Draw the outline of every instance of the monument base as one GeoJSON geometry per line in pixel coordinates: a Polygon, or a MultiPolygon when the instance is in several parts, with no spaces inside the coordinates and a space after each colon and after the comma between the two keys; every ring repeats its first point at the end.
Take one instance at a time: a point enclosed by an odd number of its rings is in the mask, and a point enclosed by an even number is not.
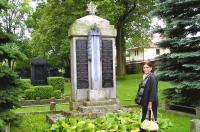
{"type": "Polygon", "coordinates": [[[115,98],[113,99],[107,99],[95,100],[81,101],[70,101],[69,106],[70,110],[78,110],[79,107],[84,106],[99,106],[114,105],[115,104],[119,105],[119,100],[115,98]]]}
{"type": "Polygon", "coordinates": [[[97,100],[92,100],[80,102],[70,102],[70,109],[71,111],[64,112],[63,114],[69,116],[69,115],[74,116],[88,116],[90,118],[94,118],[105,115],[108,112],[115,112],[119,110],[120,108],[119,102],[116,98],[114,99],[107,99],[101,100],[95,101],[97,100]]]}
{"type": "Polygon", "coordinates": [[[106,95],[105,91],[101,90],[89,90],[88,93],[88,100],[91,101],[96,101],[105,100],[106,99],[106,95]]]}

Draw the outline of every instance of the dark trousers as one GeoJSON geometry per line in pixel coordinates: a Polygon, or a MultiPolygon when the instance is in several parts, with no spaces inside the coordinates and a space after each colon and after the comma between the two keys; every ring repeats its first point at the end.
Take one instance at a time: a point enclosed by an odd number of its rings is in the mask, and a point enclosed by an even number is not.
{"type": "MultiPolygon", "coordinates": [[[[143,106],[142,109],[142,117],[141,122],[143,122],[145,120],[148,109],[148,107],[147,106],[143,106]]],[[[153,116],[154,114],[154,120],[157,121],[157,108],[159,107],[155,106],[152,106],[153,116]]],[[[140,128],[140,132],[145,132],[147,131],[140,128]]],[[[148,118],[150,118],[150,115],[148,115],[148,118]]]]}

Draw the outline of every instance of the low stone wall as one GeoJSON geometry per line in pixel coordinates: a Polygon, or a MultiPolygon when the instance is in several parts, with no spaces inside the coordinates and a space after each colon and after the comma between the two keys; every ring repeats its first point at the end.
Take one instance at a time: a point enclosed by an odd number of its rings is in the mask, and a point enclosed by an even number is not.
{"type": "MultiPolygon", "coordinates": [[[[173,104],[169,104],[165,102],[166,103],[163,103],[162,109],[165,110],[169,111],[173,111],[177,113],[180,113],[186,115],[190,115],[195,117],[200,118],[200,107],[193,108],[195,112],[194,114],[180,111],[176,110],[172,110],[170,109],[170,105],[171,105],[173,104]]],[[[190,108],[190,109],[193,107],[189,107],[185,106],[186,108],[190,108]]],[[[177,104],[177,106],[178,106],[178,105],[177,104]]],[[[183,107],[184,107],[184,106],[183,105],[183,107]]]]}
{"type": "Polygon", "coordinates": [[[21,106],[26,106],[35,105],[39,105],[50,104],[50,102],[56,102],[57,104],[60,103],[65,103],[70,101],[70,97],[68,96],[66,96],[61,99],[56,99],[53,97],[50,99],[44,99],[36,98],[36,100],[26,100],[22,98],[20,101],[21,106]]]}
{"type": "MultiPolygon", "coordinates": [[[[59,114],[63,112],[62,110],[56,110],[54,111],[49,110],[45,111],[36,111],[28,112],[28,115],[29,114],[59,114]]],[[[27,114],[27,112],[18,112],[16,114],[18,115],[22,115],[27,114]]]]}

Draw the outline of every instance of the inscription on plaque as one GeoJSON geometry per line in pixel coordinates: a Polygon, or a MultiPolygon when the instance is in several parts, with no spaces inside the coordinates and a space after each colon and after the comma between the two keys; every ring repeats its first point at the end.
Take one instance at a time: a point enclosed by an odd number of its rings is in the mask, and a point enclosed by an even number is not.
{"type": "Polygon", "coordinates": [[[87,44],[87,40],[82,40],[78,39],[77,41],[76,39],[76,55],[77,71],[77,89],[85,89],[89,88],[88,73],[88,57],[87,44]]]}
{"type": "Polygon", "coordinates": [[[102,43],[102,87],[104,88],[108,88],[113,87],[113,51],[112,40],[103,40],[102,43]]]}

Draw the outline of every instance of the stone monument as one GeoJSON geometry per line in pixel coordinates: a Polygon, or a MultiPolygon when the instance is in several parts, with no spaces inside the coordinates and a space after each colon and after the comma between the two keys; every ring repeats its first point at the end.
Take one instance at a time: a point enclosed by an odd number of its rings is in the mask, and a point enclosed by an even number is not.
{"type": "Polygon", "coordinates": [[[43,59],[39,58],[34,58],[31,62],[31,81],[32,85],[47,85],[47,78],[48,74],[47,65],[47,61],[43,59]]]}
{"type": "Polygon", "coordinates": [[[76,20],[71,26],[69,30],[69,36],[71,39],[71,43],[70,47],[71,53],[71,77],[72,89],[70,107],[70,111],[66,111],[59,115],[48,115],[48,119],[51,123],[62,117],[71,115],[74,116],[87,116],[91,118],[95,118],[103,115],[109,111],[115,111],[121,109],[116,98],[116,84],[115,65],[116,51],[115,44],[116,30],[113,25],[110,25],[109,21],[99,17],[95,15],[96,10],[96,6],[92,2],[88,5],[88,9],[89,15],[76,20]]]}
{"type": "Polygon", "coordinates": [[[92,2],[88,5],[88,9],[89,15],[76,20],[71,26],[69,30],[69,36],[71,39],[71,73],[72,93],[71,110],[83,109],[84,105],[86,102],[90,104],[92,103],[98,105],[98,102],[100,106],[108,104],[112,107],[117,109],[120,107],[117,105],[116,92],[116,82],[115,67],[116,49],[115,44],[116,30],[112,24],[111,26],[109,21],[95,15],[96,9],[96,5],[92,2]]]}

